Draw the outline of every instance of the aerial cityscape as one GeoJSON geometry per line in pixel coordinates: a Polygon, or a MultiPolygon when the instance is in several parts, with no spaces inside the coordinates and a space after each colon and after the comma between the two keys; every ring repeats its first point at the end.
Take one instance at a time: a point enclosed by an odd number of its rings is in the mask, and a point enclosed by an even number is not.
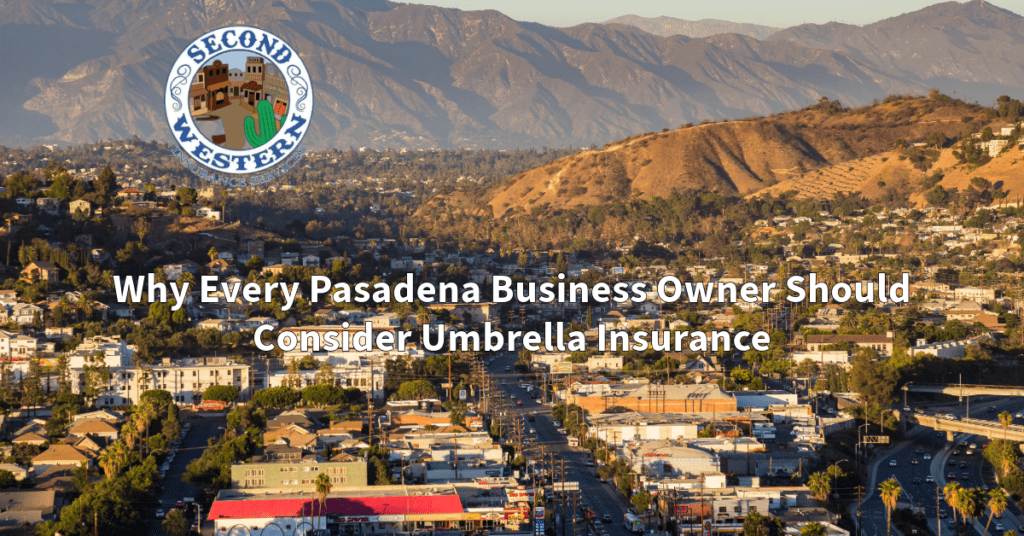
{"type": "Polygon", "coordinates": [[[0,535],[313,536],[367,535],[468,536],[1024,536],[1024,80],[1024,4],[983,1],[846,6],[831,19],[795,0],[698,6],[672,2],[523,3],[260,0],[207,2],[9,0],[0,4],[6,108],[0,119],[0,517],[0,535]]]}

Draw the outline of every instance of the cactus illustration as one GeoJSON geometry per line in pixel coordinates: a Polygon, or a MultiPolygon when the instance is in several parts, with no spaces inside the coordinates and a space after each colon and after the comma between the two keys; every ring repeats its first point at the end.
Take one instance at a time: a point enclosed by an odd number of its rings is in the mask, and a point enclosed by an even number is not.
{"type": "Polygon", "coordinates": [[[271,103],[266,101],[260,101],[257,105],[257,112],[259,119],[259,134],[256,133],[253,117],[245,117],[244,122],[244,130],[246,138],[253,148],[259,147],[273,138],[277,131],[274,115],[271,103]]]}

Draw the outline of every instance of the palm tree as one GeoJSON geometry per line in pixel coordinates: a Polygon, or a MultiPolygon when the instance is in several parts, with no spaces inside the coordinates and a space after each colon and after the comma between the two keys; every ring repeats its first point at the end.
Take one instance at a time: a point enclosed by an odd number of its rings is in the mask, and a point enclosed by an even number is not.
{"type": "Polygon", "coordinates": [[[898,481],[893,477],[882,482],[879,487],[880,497],[886,509],[887,519],[887,535],[891,536],[891,513],[895,508],[902,491],[898,481]]]}
{"type": "Polygon", "coordinates": [[[818,472],[811,474],[808,478],[808,487],[813,497],[822,502],[826,500],[831,490],[831,484],[828,475],[824,472],[818,472]]]}
{"type": "Polygon", "coordinates": [[[973,520],[977,518],[980,514],[979,510],[982,508],[981,491],[977,488],[969,488],[961,491],[958,496],[958,503],[962,518],[963,518],[966,525],[968,519],[973,520]]]}
{"type": "Polygon", "coordinates": [[[207,254],[210,258],[212,262],[216,260],[219,253],[215,247],[211,246],[211,247],[207,254]]]}
{"type": "Polygon", "coordinates": [[[74,305],[75,309],[80,312],[84,314],[85,319],[88,320],[94,312],[94,308],[92,300],[90,299],[83,293],[79,298],[74,305]]]}
{"type": "MultiPolygon", "coordinates": [[[[1008,502],[1004,492],[1001,488],[995,488],[989,492],[989,497],[988,506],[990,510],[990,514],[986,523],[984,531],[982,536],[986,536],[989,526],[993,517],[1000,517],[1007,508],[1008,502]]],[[[1000,415],[1000,419],[1002,422],[1002,415],[1000,415]]]]}
{"type": "Polygon", "coordinates": [[[1006,439],[1008,426],[1012,424],[1013,420],[1013,416],[1007,411],[1004,411],[998,415],[998,419],[1001,425],[1004,429],[1004,442],[1006,439]]]}
{"type": "Polygon", "coordinates": [[[329,476],[325,473],[320,473],[315,481],[315,489],[320,505],[321,513],[324,512],[326,505],[326,499],[331,490],[332,484],[329,476]]]}
{"type": "Polygon", "coordinates": [[[186,536],[189,531],[189,522],[181,510],[177,509],[172,509],[167,514],[162,524],[163,527],[169,536],[186,536]]]}
{"type": "Polygon", "coordinates": [[[812,522],[806,524],[799,529],[800,536],[826,536],[827,532],[826,528],[820,523],[816,522],[812,522]]]}
{"type": "Polygon", "coordinates": [[[957,523],[957,513],[959,510],[959,495],[963,490],[960,484],[955,482],[949,482],[943,489],[945,500],[952,510],[954,523],[959,527],[957,523]]]}

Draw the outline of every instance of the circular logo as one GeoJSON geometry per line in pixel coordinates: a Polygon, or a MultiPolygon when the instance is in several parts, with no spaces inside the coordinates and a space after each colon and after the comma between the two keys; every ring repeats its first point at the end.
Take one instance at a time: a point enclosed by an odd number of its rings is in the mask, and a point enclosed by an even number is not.
{"type": "Polygon", "coordinates": [[[261,173],[286,163],[308,130],[313,110],[312,84],[307,69],[296,51],[277,36],[256,28],[244,26],[230,26],[208,32],[188,45],[174,63],[164,93],[166,116],[174,138],[184,153],[216,174],[240,175],[261,173]]]}

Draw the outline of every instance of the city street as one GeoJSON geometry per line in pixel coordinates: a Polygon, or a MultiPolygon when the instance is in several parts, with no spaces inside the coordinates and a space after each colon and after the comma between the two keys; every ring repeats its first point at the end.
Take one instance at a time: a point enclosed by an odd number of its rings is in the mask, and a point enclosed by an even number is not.
{"type": "MultiPolygon", "coordinates": [[[[565,482],[578,482],[583,506],[593,509],[599,518],[607,514],[611,516],[611,523],[603,523],[599,520],[594,525],[597,531],[606,531],[609,535],[624,536],[629,534],[622,525],[623,516],[628,510],[627,503],[612,483],[601,483],[597,475],[597,466],[589,467],[585,464],[592,459],[589,451],[582,448],[570,448],[564,435],[558,432],[551,417],[551,403],[540,404],[520,384],[530,381],[535,376],[518,374],[511,368],[518,359],[515,354],[494,354],[494,360],[486,367],[495,386],[503,393],[510,404],[512,414],[522,416],[526,434],[531,427],[535,432],[536,442],[531,444],[542,446],[546,456],[553,455],[556,478],[561,468],[561,461],[565,462],[565,482]],[[533,422],[528,421],[530,417],[534,418],[533,422]]],[[[572,513],[565,517],[565,534],[572,534],[572,513]]],[[[587,534],[583,521],[577,523],[578,534],[587,534]]],[[[555,511],[561,513],[559,500],[549,505],[555,507],[555,511]]],[[[559,535],[563,530],[558,526],[559,535]]]]}
{"type": "MultiPolygon", "coordinates": [[[[160,519],[155,518],[155,511],[158,507],[165,513],[173,509],[176,503],[187,497],[195,497],[197,491],[194,486],[183,481],[183,476],[189,463],[200,457],[208,445],[208,439],[224,433],[226,417],[218,415],[206,415],[189,411],[181,411],[182,425],[191,424],[191,429],[182,441],[175,457],[163,479],[164,483],[158,501],[160,505],[147,512],[149,531],[151,535],[164,535],[160,519]]],[[[213,528],[212,524],[206,524],[206,532],[212,534],[213,528]]],[[[195,523],[194,512],[191,521],[195,523]]]]}

